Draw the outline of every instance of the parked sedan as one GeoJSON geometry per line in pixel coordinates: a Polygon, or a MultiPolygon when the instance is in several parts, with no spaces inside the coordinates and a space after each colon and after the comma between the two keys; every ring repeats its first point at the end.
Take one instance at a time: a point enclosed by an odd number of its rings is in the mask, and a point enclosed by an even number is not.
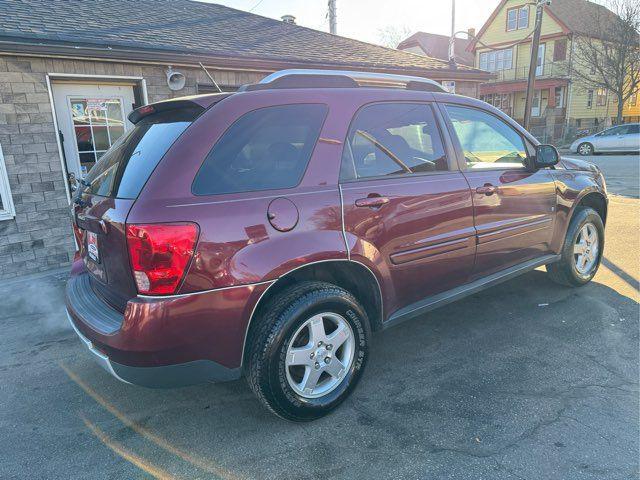
{"type": "Polygon", "coordinates": [[[640,151],[640,124],[636,123],[620,125],[602,131],[596,134],[580,138],[574,141],[570,148],[571,151],[585,156],[596,153],[615,152],[636,152],[640,151]]]}

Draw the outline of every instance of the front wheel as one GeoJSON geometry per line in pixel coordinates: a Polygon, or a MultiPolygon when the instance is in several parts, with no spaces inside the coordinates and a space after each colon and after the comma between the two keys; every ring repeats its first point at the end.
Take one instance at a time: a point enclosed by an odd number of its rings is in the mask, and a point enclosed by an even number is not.
{"type": "Polygon", "coordinates": [[[574,286],[581,286],[587,283],[595,276],[601,261],[604,244],[604,227],[601,217],[594,209],[586,207],[578,207],[572,219],[566,235],[560,261],[546,266],[547,272],[552,280],[563,285],[574,286]]]}
{"type": "Polygon", "coordinates": [[[593,145],[589,144],[591,143],[582,143],[578,146],[577,151],[580,155],[585,156],[593,155],[594,151],[593,145]]]}
{"type": "Polygon", "coordinates": [[[368,355],[370,330],[365,311],[353,295],[339,287],[325,282],[303,282],[279,292],[262,310],[262,314],[255,319],[257,323],[249,338],[246,376],[251,388],[266,407],[282,418],[294,421],[309,421],[324,416],[339,405],[354,389],[362,374],[368,355]]]}

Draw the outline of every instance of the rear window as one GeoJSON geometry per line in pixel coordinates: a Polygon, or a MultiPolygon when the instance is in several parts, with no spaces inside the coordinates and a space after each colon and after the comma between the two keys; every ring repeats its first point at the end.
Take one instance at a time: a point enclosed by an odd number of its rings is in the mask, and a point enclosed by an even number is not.
{"type": "Polygon", "coordinates": [[[208,155],[196,176],[192,188],[194,195],[223,194],[295,187],[301,180],[318,138],[328,107],[320,104],[296,104],[267,107],[247,113],[234,123],[222,136],[208,155]]]}
{"type": "Polygon", "coordinates": [[[204,110],[200,107],[183,108],[164,111],[142,118],[133,128],[120,138],[100,159],[90,171],[84,181],[85,185],[83,192],[102,196],[129,199],[135,199],[160,160],[179,136],[195,119],[204,110]]]}

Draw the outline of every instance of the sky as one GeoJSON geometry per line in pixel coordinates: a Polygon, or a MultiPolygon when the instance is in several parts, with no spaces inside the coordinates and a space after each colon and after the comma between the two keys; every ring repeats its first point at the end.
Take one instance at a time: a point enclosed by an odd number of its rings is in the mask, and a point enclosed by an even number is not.
{"type": "MultiPolygon", "coordinates": [[[[338,34],[373,43],[381,43],[380,29],[394,28],[398,30],[406,30],[411,33],[419,31],[449,35],[451,26],[451,0],[337,0],[338,34]]],[[[265,16],[277,19],[286,14],[294,15],[298,24],[314,29],[328,31],[327,0],[209,0],[213,3],[218,3],[242,10],[265,16]]],[[[497,4],[499,0],[456,0],[456,30],[466,30],[472,27],[478,30],[489,16],[497,4]]]]}

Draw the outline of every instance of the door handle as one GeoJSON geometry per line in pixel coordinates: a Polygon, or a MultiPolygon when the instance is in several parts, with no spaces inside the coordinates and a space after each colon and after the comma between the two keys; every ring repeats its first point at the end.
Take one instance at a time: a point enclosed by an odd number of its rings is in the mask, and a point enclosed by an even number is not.
{"type": "Polygon", "coordinates": [[[361,207],[378,208],[390,202],[389,198],[380,196],[372,196],[364,198],[358,199],[354,203],[357,207],[361,207]]]}
{"type": "Polygon", "coordinates": [[[498,187],[495,186],[490,184],[485,184],[484,186],[478,187],[476,189],[476,193],[481,194],[483,194],[487,196],[493,195],[494,193],[498,192],[498,187]]]}

